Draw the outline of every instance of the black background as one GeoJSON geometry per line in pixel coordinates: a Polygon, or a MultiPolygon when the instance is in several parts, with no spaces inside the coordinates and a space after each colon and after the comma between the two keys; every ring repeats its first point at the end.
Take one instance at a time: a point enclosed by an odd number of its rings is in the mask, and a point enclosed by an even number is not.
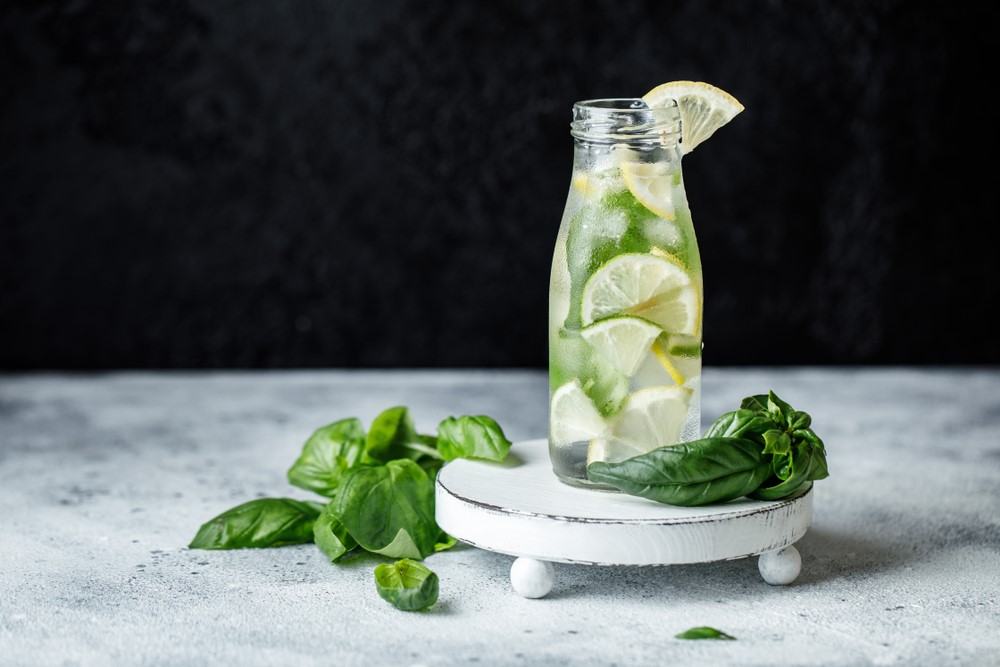
{"type": "Polygon", "coordinates": [[[685,179],[701,247],[706,281],[706,363],[1000,363],[1000,346],[989,315],[998,303],[997,114],[989,103],[999,14],[986,3],[822,2],[623,2],[576,3],[316,2],[8,2],[0,12],[0,368],[407,366],[544,366],[548,270],[571,168],[570,106],[578,98],[640,95],[655,84],[674,79],[707,80],[735,94],[748,110],[685,160],[685,179]]]}

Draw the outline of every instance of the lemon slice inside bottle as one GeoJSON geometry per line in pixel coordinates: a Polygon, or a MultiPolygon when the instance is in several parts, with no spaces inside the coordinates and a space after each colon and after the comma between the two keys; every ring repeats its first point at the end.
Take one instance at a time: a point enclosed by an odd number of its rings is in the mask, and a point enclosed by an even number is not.
{"type": "Polygon", "coordinates": [[[652,387],[634,392],[629,397],[608,433],[589,441],[587,464],[597,461],[621,461],[644,453],[656,448],[675,444],[679,441],[686,418],[691,392],[684,387],[652,387]]]}
{"type": "Polygon", "coordinates": [[[674,81],[656,86],[642,98],[650,108],[662,107],[668,100],[676,100],[681,118],[681,132],[682,136],[680,144],[683,154],[688,154],[720,128],[729,122],[745,108],[733,95],[721,89],[703,82],[691,81],[674,81]]]}
{"type": "Polygon", "coordinates": [[[688,272],[674,261],[649,254],[622,254],[602,265],[585,284],[581,303],[583,322],[587,324],[615,315],[623,314],[641,318],[653,323],[668,333],[695,335],[699,327],[700,306],[697,290],[688,272]]]}
{"type": "Polygon", "coordinates": [[[667,170],[666,165],[657,163],[644,163],[636,161],[622,161],[620,165],[621,174],[627,187],[636,199],[655,215],[669,221],[674,221],[676,217],[674,201],[674,179],[672,174],[667,170]]]}

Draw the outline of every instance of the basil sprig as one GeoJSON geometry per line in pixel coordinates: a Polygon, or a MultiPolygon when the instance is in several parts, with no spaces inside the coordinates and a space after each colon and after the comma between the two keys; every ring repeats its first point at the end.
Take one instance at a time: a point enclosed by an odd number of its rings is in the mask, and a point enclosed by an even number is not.
{"type": "Polygon", "coordinates": [[[744,398],[739,409],[721,415],[707,430],[702,439],[663,447],[620,462],[593,462],[587,468],[588,479],[608,485],[624,492],[672,505],[695,506],[724,502],[746,495],[765,500],[775,500],[788,497],[805,490],[810,482],[828,477],[825,445],[811,428],[811,416],[795,409],[772,392],[744,398]]]}

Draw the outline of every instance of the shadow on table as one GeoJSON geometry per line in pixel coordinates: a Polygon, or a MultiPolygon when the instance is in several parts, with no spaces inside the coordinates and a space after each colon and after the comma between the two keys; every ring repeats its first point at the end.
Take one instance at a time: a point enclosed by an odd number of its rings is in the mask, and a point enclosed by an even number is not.
{"type": "MultiPolygon", "coordinates": [[[[547,599],[564,599],[581,596],[597,598],[626,596],[642,598],[668,598],[678,601],[730,600],[743,596],[758,598],[769,593],[780,594],[784,587],[772,587],[763,582],[758,572],[756,556],[737,560],[698,564],[651,567],[610,567],[556,564],[556,585],[547,599]]],[[[833,530],[813,528],[796,545],[803,559],[802,572],[792,587],[806,588],[835,581],[867,577],[904,567],[914,558],[914,554],[874,535],[843,534],[833,530]]]]}

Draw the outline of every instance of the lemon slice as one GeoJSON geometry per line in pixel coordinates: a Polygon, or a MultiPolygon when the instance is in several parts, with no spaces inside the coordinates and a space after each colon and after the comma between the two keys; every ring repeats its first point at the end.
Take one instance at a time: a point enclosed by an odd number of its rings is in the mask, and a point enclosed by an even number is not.
{"type": "Polygon", "coordinates": [[[728,93],[707,83],[692,81],[674,81],[657,86],[643,96],[643,100],[652,108],[663,106],[667,100],[676,100],[681,118],[681,148],[683,154],[688,154],[720,128],[744,110],[744,106],[734,97],[728,93]]]}
{"type": "Polygon", "coordinates": [[[663,163],[647,163],[631,161],[622,161],[620,165],[621,173],[626,186],[636,199],[655,215],[673,222],[676,218],[674,202],[674,179],[672,174],[663,163]]]}
{"type": "Polygon", "coordinates": [[[688,405],[691,394],[690,390],[680,387],[653,387],[634,392],[625,403],[609,434],[591,440],[588,449],[587,464],[597,461],[620,461],[652,450],[659,447],[676,444],[679,440],[687,417],[688,405]]]}
{"type": "Polygon", "coordinates": [[[554,393],[550,402],[550,435],[555,444],[565,444],[582,441],[587,441],[603,436],[607,431],[607,424],[580,385],[579,381],[574,380],[559,387],[554,393]]]}
{"type": "Polygon", "coordinates": [[[582,317],[585,325],[613,315],[622,314],[637,316],[656,324],[666,332],[693,335],[697,332],[700,306],[697,290],[686,270],[670,259],[652,255],[627,253],[620,255],[607,262],[593,274],[584,286],[582,298],[582,317]]]}
{"type": "Polygon", "coordinates": [[[627,377],[633,376],[649,351],[650,347],[663,331],[659,327],[643,319],[627,316],[619,316],[605,319],[585,327],[581,332],[582,338],[618,371],[627,377]]]}
{"type": "Polygon", "coordinates": [[[662,338],[652,343],[652,352],[659,363],[677,385],[683,385],[690,379],[700,375],[701,363],[701,341],[693,336],[675,335],[666,339],[662,338]]]}

